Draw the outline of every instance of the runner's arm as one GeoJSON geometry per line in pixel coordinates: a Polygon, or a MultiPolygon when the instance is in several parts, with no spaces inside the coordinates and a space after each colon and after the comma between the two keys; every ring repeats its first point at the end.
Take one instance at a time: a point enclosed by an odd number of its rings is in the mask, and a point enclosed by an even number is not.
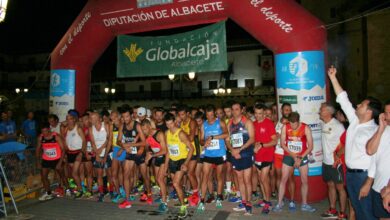
{"type": "Polygon", "coordinates": [[[192,157],[194,151],[194,147],[190,141],[188,137],[184,132],[185,131],[180,131],[179,133],[179,137],[180,141],[186,145],[189,150],[188,153],[185,163],[185,165],[187,165],[192,157]]]}
{"type": "Polygon", "coordinates": [[[82,152],[85,153],[86,151],[86,140],[83,130],[79,127],[78,126],[77,131],[82,140],[82,152]]]}
{"type": "Polygon", "coordinates": [[[378,148],[383,134],[387,125],[386,124],[385,117],[384,113],[381,113],[379,117],[379,126],[377,130],[374,134],[373,136],[368,142],[366,146],[366,150],[368,155],[372,155],[376,153],[378,148]]]}
{"type": "Polygon", "coordinates": [[[305,132],[307,140],[307,150],[302,154],[302,158],[306,156],[311,152],[312,152],[313,148],[313,141],[311,129],[310,130],[309,126],[305,126],[305,132]]]}

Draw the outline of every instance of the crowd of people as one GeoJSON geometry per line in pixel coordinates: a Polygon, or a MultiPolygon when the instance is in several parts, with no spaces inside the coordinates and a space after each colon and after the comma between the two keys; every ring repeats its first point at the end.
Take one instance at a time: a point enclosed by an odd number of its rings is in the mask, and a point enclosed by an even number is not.
{"type": "MultiPolygon", "coordinates": [[[[167,212],[169,200],[178,200],[178,218],[187,217],[187,205],[194,206],[199,213],[206,211],[205,204],[214,202],[217,208],[222,208],[225,201],[238,203],[233,210],[251,216],[253,207],[261,208],[261,214],[283,211],[285,202],[289,211],[296,211],[294,168],[299,170],[301,185],[301,211],[308,212],[317,211],[307,201],[310,190],[308,184],[309,156],[313,149],[313,139],[310,127],[301,120],[299,114],[287,103],[282,104],[279,117],[276,104],[269,106],[259,100],[252,107],[236,101],[228,101],[222,106],[208,105],[197,108],[190,108],[184,104],[170,106],[170,108],[156,107],[149,109],[139,106],[123,105],[116,110],[97,112],[90,110],[81,115],[75,110],[69,110],[65,121],[60,122],[56,115],[50,114],[47,121],[41,124],[41,131],[36,140],[36,157],[42,159],[36,163],[42,170],[42,180],[45,191],[39,200],[47,200],[59,196],[72,196],[76,199],[83,198],[95,198],[101,203],[107,194],[120,209],[132,208],[132,203],[139,195],[139,200],[148,204],[159,203],[158,211],[167,212]],[[55,169],[60,185],[52,192],[48,178],[49,169],[55,169]],[[272,196],[277,199],[276,204],[271,203],[272,196]],[[285,198],[285,191],[289,191],[289,199],[285,198]]],[[[328,187],[329,210],[319,215],[325,219],[380,219],[390,218],[390,171],[387,167],[388,163],[390,132],[390,102],[385,103],[383,112],[381,101],[371,97],[364,99],[355,109],[337,80],[335,68],[331,67],[328,74],[341,108],[338,112],[331,103],[323,103],[319,111],[322,133],[323,164],[322,175],[328,187]]],[[[4,125],[0,124],[0,131],[3,141],[7,134],[4,125]]],[[[30,128],[31,122],[27,121],[23,127],[30,128]]]]}

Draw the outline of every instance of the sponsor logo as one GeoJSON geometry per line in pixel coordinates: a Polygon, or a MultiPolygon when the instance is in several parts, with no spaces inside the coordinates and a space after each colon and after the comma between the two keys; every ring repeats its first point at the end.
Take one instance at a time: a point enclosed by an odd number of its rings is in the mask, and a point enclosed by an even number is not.
{"type": "Polygon", "coordinates": [[[314,123],[316,124],[307,124],[310,128],[312,131],[317,131],[321,130],[321,125],[318,123],[314,123]]]}
{"type": "Polygon", "coordinates": [[[301,77],[307,73],[308,71],[308,61],[305,59],[299,54],[289,62],[289,70],[290,74],[291,74],[297,77],[301,77]]]}
{"type": "Polygon", "coordinates": [[[57,73],[53,73],[51,77],[51,85],[52,87],[56,87],[60,85],[61,79],[61,78],[57,73]]]}
{"type": "Polygon", "coordinates": [[[150,7],[156,5],[168,4],[173,3],[173,0],[137,0],[137,7],[139,8],[143,8],[150,7]]]}
{"type": "Polygon", "coordinates": [[[292,95],[290,96],[279,96],[279,103],[283,103],[296,104],[299,102],[297,101],[298,99],[296,95],[292,95]]]}
{"type": "Polygon", "coordinates": [[[55,105],[60,106],[68,106],[69,104],[69,102],[55,102],[55,105]]]}
{"type": "Polygon", "coordinates": [[[123,51],[125,55],[129,58],[130,62],[134,63],[134,61],[135,63],[137,58],[144,50],[141,48],[137,48],[137,44],[133,44],[133,42],[130,46],[130,48],[125,48],[123,51]]]}
{"type": "Polygon", "coordinates": [[[311,102],[314,101],[320,101],[325,99],[324,96],[305,96],[304,98],[303,96],[303,101],[311,102]]]}

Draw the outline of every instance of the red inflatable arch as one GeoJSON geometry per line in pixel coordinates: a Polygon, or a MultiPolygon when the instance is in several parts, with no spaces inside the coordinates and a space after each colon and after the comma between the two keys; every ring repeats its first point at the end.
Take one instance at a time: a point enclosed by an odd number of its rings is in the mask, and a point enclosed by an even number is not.
{"type": "MultiPolygon", "coordinates": [[[[164,4],[147,7],[137,5],[137,0],[90,0],[51,54],[51,69],[72,69],[76,71],[75,99],[75,106],[81,113],[89,107],[90,85],[90,73],[93,65],[117,35],[134,33],[216,22],[230,18],[276,54],[305,51],[325,51],[326,43],[326,31],[323,27],[321,22],[293,0],[171,0],[164,4]]],[[[318,192],[309,194],[309,201],[317,201],[326,197],[326,188],[318,176],[309,180],[312,191],[315,183],[318,192]]],[[[295,194],[300,197],[299,190],[295,194]]]]}

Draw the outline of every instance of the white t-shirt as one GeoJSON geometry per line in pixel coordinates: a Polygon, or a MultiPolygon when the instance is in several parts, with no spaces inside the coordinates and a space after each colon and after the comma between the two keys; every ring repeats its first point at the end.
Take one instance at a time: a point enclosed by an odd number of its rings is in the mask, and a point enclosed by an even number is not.
{"type": "Polygon", "coordinates": [[[371,156],[368,155],[366,151],[366,144],[376,131],[378,126],[373,119],[367,122],[363,123],[359,123],[358,117],[356,115],[355,110],[352,105],[348,98],[347,92],[343,91],[337,96],[336,101],[340,104],[342,109],[346,115],[350,123],[350,124],[347,130],[345,150],[345,161],[348,168],[353,169],[359,169],[368,170],[370,166],[371,162],[371,156]]]}
{"type": "Polygon", "coordinates": [[[333,165],[334,161],[334,159],[333,154],[335,150],[340,142],[340,137],[343,133],[345,131],[344,127],[339,121],[334,118],[332,118],[328,123],[324,123],[324,122],[321,123],[322,127],[322,139],[323,159],[323,163],[329,165],[333,165]]]}
{"type": "MultiPolygon", "coordinates": [[[[280,144],[280,138],[278,138],[276,147],[275,148],[275,154],[282,155],[284,155],[284,151],[280,144]]],[[[279,120],[275,127],[276,133],[278,133],[280,136],[282,129],[283,125],[279,120]]]]}
{"type": "Polygon", "coordinates": [[[387,185],[390,179],[390,126],[387,126],[383,134],[382,135],[378,148],[377,152],[372,156],[370,170],[369,168],[368,175],[369,177],[374,178],[374,183],[372,187],[376,192],[380,193],[380,190],[387,185]]]}

